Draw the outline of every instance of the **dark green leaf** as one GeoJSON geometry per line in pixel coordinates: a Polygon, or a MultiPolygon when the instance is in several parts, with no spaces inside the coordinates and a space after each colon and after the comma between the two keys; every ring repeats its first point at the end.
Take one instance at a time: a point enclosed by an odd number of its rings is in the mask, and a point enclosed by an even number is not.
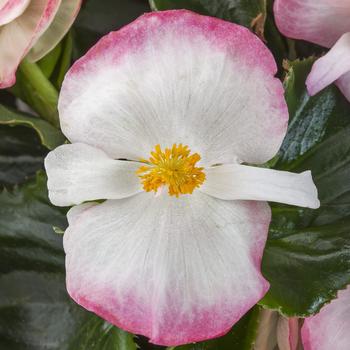
{"type": "Polygon", "coordinates": [[[208,10],[202,4],[200,0],[149,0],[151,9],[154,10],[158,10],[163,11],[161,10],[178,9],[187,9],[201,14],[208,15],[210,14],[208,10]]]}
{"type": "Polygon", "coordinates": [[[209,15],[243,25],[250,28],[254,19],[260,14],[265,15],[266,9],[266,4],[264,0],[192,0],[188,1],[182,0],[183,1],[173,0],[151,0],[150,3],[153,9],[161,10],[185,8],[196,12],[209,15]]]}
{"type": "Polygon", "coordinates": [[[61,209],[51,206],[48,201],[46,189],[46,177],[40,174],[35,182],[28,183],[10,193],[6,191],[0,194],[0,343],[0,349],[23,350],[103,350],[136,350],[132,336],[111,326],[96,316],[79,307],[68,297],[65,287],[64,254],[62,247],[62,236],[54,233],[51,226],[66,227],[65,213],[61,209]]]}
{"type": "MultiPolygon", "coordinates": [[[[279,160],[276,167],[280,169],[287,170],[296,167],[297,162],[302,162],[302,156],[314,146],[322,140],[327,130],[327,127],[331,120],[336,130],[347,124],[350,114],[350,109],[348,104],[335,87],[329,87],[314,97],[310,97],[307,92],[305,86],[305,81],[308,74],[315,59],[310,58],[303,61],[297,61],[290,63],[290,68],[285,81],[286,98],[290,116],[290,121],[288,133],[281,148],[279,155],[279,160]],[[338,128],[334,123],[339,124],[338,128]]],[[[333,132],[329,129],[328,132],[333,132]]]]}
{"type": "Polygon", "coordinates": [[[261,303],[267,307],[279,309],[286,315],[306,316],[316,312],[326,303],[335,297],[336,292],[350,283],[350,137],[350,105],[335,87],[329,87],[314,97],[309,97],[306,92],[305,81],[313,62],[313,58],[302,62],[297,61],[292,63],[286,81],[286,95],[291,119],[287,136],[283,144],[275,168],[300,172],[311,169],[319,194],[322,208],[315,210],[273,205],[273,219],[263,261],[263,272],[271,284],[271,288],[261,303]]]}
{"type": "Polygon", "coordinates": [[[79,57],[83,54],[102,36],[113,30],[116,30],[129,23],[144,13],[151,11],[147,0],[103,0],[87,0],[85,4],[80,12],[74,25],[75,31],[74,41],[75,43],[75,58],[79,57]]]}
{"type": "Polygon", "coordinates": [[[13,185],[22,183],[28,178],[34,175],[36,171],[43,168],[43,162],[47,151],[43,146],[52,149],[63,143],[65,139],[60,131],[47,122],[39,118],[15,111],[0,104],[0,187],[13,185]]]}
{"type": "Polygon", "coordinates": [[[35,175],[36,171],[42,168],[45,155],[46,155],[47,151],[41,144],[35,131],[27,127],[19,126],[14,128],[0,125],[0,189],[4,186],[10,186],[24,182],[28,178],[35,175]]]}
{"type": "Polygon", "coordinates": [[[42,144],[51,150],[65,142],[65,138],[61,132],[50,124],[42,119],[12,110],[0,104],[0,125],[18,126],[20,125],[29,127],[34,129],[38,135],[42,144]]]}

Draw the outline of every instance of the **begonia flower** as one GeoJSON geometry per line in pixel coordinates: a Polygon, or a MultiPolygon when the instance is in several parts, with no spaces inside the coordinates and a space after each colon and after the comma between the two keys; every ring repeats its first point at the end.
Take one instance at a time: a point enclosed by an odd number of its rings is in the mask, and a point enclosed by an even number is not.
{"type": "Polygon", "coordinates": [[[334,82],[350,102],[350,0],[276,0],[274,4],[274,10],[276,23],[278,28],[287,37],[309,41],[332,49],[327,54],[316,61],[306,82],[309,94],[313,96],[330,84],[334,82]]]}
{"type": "Polygon", "coordinates": [[[59,113],[62,130],[72,144],[62,145],[50,153],[45,161],[48,178],[49,197],[54,204],[62,206],[75,205],[68,213],[69,226],[64,235],[68,292],[77,303],[123,329],[148,336],[154,344],[175,345],[216,337],[224,334],[265,294],[270,286],[259,271],[271,215],[268,200],[315,208],[319,206],[316,189],[309,171],[297,174],[250,166],[242,163],[261,164],[269,160],[277,153],[287,130],[288,114],[281,83],[275,76],[277,68],[272,55],[262,42],[246,28],[214,18],[202,16],[183,10],[146,14],[127,26],[102,38],[87,54],[75,63],[66,76],[59,99],[59,113]]]}
{"type": "Polygon", "coordinates": [[[329,304],[323,307],[319,313],[314,316],[309,317],[305,319],[301,332],[304,350],[348,350],[350,342],[350,335],[349,331],[350,327],[350,286],[345,290],[338,291],[338,298],[334,300],[329,304]]]}
{"type": "Polygon", "coordinates": [[[69,29],[77,15],[81,5],[81,0],[0,0],[0,88],[4,88],[12,86],[15,82],[15,74],[18,66],[22,59],[27,55],[29,60],[36,61],[46,55],[63,37],[69,29]]]}

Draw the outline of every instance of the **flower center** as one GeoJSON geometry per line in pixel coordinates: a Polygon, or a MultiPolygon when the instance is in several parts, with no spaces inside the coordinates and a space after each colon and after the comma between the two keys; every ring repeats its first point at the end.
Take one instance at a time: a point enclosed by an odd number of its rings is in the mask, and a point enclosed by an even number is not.
{"type": "Polygon", "coordinates": [[[201,186],[205,180],[205,173],[203,172],[203,168],[194,166],[201,158],[198,153],[190,154],[191,152],[188,146],[174,144],[171,149],[167,147],[163,152],[160,145],[156,145],[154,151],[151,152],[151,157],[147,160],[142,159],[141,161],[146,164],[140,167],[137,171],[143,185],[143,189],[147,192],[153,191],[157,192],[158,189],[163,186],[168,186],[168,191],[169,195],[179,197],[180,194],[192,194],[194,189],[201,186]]]}

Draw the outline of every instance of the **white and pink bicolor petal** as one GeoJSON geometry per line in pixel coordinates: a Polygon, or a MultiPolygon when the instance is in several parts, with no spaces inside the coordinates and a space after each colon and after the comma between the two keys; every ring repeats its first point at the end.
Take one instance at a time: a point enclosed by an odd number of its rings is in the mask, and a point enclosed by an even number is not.
{"type": "Polygon", "coordinates": [[[0,0],[0,26],[7,24],[12,21],[23,13],[29,4],[31,0],[0,0]]]}
{"type": "Polygon", "coordinates": [[[23,13],[9,23],[0,27],[0,88],[5,88],[15,84],[15,73],[20,62],[43,33],[48,27],[52,21],[60,5],[61,0],[33,0],[28,4],[23,13]]]}
{"type": "Polygon", "coordinates": [[[30,61],[36,61],[40,59],[44,56],[55,47],[68,31],[73,23],[79,11],[81,6],[82,0],[61,0],[60,6],[52,22],[45,32],[40,37],[34,46],[30,51],[27,56],[30,61]]]}
{"type": "Polygon", "coordinates": [[[101,40],[82,58],[74,64],[65,79],[59,101],[60,118],[62,130],[71,142],[84,142],[102,149],[112,157],[134,159],[147,158],[149,151],[157,144],[166,147],[175,143],[187,144],[194,152],[200,153],[203,163],[209,165],[218,163],[239,162],[264,163],[276,154],[286,133],[288,114],[281,82],[275,78],[276,66],[272,55],[263,43],[246,28],[214,18],[201,16],[188,11],[180,10],[146,14],[117,32],[112,32],[101,40]]]}
{"type": "Polygon", "coordinates": [[[223,335],[267,292],[268,284],[259,271],[270,218],[270,210],[267,203],[218,200],[196,191],[193,195],[176,198],[165,195],[158,197],[146,192],[120,200],[108,200],[102,204],[96,205],[90,203],[74,207],[68,215],[70,225],[65,234],[64,246],[66,254],[67,288],[70,295],[76,302],[114,324],[131,332],[145,335],[154,343],[164,345],[176,345],[198,341],[223,335]]]}
{"type": "Polygon", "coordinates": [[[274,5],[274,11],[276,23],[279,30],[288,37],[309,41],[326,47],[330,47],[345,33],[350,31],[350,2],[346,0],[275,0],[274,5]]]}
{"type": "Polygon", "coordinates": [[[301,334],[304,348],[306,350],[328,350],[332,349],[337,350],[348,350],[350,342],[350,286],[348,286],[346,290],[339,291],[338,298],[334,300],[329,304],[322,308],[320,312],[316,315],[305,319],[301,334]]]}

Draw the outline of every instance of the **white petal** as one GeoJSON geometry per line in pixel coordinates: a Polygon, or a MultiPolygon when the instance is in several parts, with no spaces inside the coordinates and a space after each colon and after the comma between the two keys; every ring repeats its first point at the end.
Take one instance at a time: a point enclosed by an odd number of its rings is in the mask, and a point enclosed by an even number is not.
{"type": "MultiPolygon", "coordinates": [[[[93,202],[87,202],[89,203],[84,203],[80,205],[73,206],[67,213],[67,218],[70,230],[73,230],[74,225],[78,222],[81,215],[87,210],[98,204],[99,203],[93,202]]],[[[65,250],[67,249],[65,248],[69,245],[68,238],[69,240],[69,236],[68,234],[64,234],[63,239],[63,245],[65,250]]]]}
{"type": "Polygon", "coordinates": [[[281,82],[275,78],[276,65],[271,54],[261,41],[246,28],[214,18],[201,16],[187,11],[163,11],[145,15],[117,32],[113,32],[102,39],[81,59],[71,69],[67,75],[60,96],[59,107],[62,130],[71,142],[84,142],[99,147],[115,158],[135,159],[147,156],[156,144],[166,147],[182,142],[201,155],[204,163],[209,165],[240,160],[253,163],[265,162],[276,154],[286,133],[288,115],[281,82]]]}
{"type": "Polygon", "coordinates": [[[65,242],[67,278],[67,289],[75,301],[123,329],[150,337],[152,342],[165,345],[176,345],[222,335],[265,294],[268,285],[259,271],[270,218],[270,209],[266,203],[221,201],[197,192],[192,195],[176,198],[165,195],[157,197],[149,193],[143,193],[121,200],[110,200],[86,209],[74,209],[79,218],[73,219],[74,213],[70,215],[71,224],[65,234],[65,242]]]}
{"type": "MultiPolygon", "coordinates": [[[[343,35],[326,55],[317,60],[314,64],[311,72],[308,77],[306,82],[310,95],[314,95],[316,94],[327,86],[334,82],[350,71],[350,32],[343,35]]],[[[348,86],[348,91],[350,88],[348,86]]]]}
{"type": "Polygon", "coordinates": [[[277,202],[305,207],[318,208],[320,204],[317,195],[317,190],[313,182],[310,170],[300,174],[263,168],[254,167],[236,164],[229,164],[209,168],[205,170],[207,179],[200,188],[201,191],[215,197],[226,200],[253,200],[277,202]]]}
{"type": "Polygon", "coordinates": [[[136,174],[136,170],[140,167],[140,163],[110,159],[103,151],[87,145],[78,143],[60,146],[53,151],[49,153],[45,160],[45,166],[48,177],[49,198],[54,205],[65,206],[81,203],[85,201],[101,199],[115,199],[127,197],[136,194],[142,190],[139,179],[136,174]]]}
{"type": "Polygon", "coordinates": [[[36,61],[46,55],[49,51],[55,47],[68,31],[73,23],[80,9],[81,4],[82,0],[62,0],[61,4],[55,17],[49,27],[31,50],[27,56],[30,61],[36,61]]]}
{"type": "Polygon", "coordinates": [[[7,0],[3,1],[0,1],[0,26],[7,24],[12,21],[23,13],[29,4],[31,0],[7,0]]]}

